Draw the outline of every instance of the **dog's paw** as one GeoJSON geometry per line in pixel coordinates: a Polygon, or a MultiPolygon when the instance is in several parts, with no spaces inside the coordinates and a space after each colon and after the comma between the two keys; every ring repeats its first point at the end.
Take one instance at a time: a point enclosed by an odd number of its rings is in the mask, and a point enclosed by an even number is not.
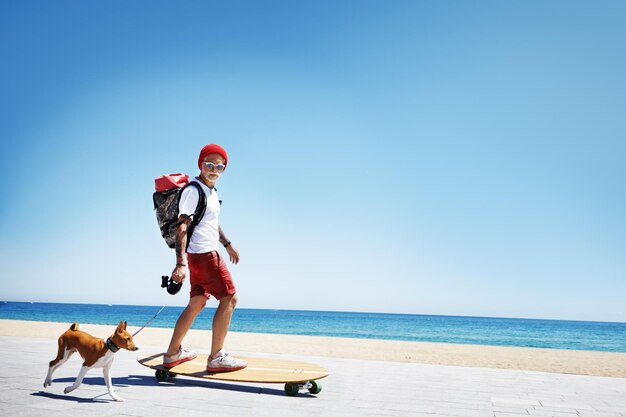
{"type": "Polygon", "coordinates": [[[123,398],[116,395],[111,395],[112,399],[118,402],[124,402],[125,400],[123,398]]]}
{"type": "Polygon", "coordinates": [[[64,389],[64,393],[67,394],[71,392],[76,388],[72,386],[69,386],[64,389]]]}

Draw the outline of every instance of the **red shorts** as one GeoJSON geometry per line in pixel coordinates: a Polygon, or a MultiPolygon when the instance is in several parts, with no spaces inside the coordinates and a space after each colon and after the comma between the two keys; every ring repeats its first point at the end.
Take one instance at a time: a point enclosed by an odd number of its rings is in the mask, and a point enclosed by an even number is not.
{"type": "Polygon", "coordinates": [[[218,251],[211,251],[213,252],[195,254],[189,253],[187,255],[191,286],[190,293],[190,298],[199,295],[204,295],[208,300],[212,294],[218,300],[225,296],[235,294],[236,290],[232,278],[222,257],[220,256],[218,251]]]}

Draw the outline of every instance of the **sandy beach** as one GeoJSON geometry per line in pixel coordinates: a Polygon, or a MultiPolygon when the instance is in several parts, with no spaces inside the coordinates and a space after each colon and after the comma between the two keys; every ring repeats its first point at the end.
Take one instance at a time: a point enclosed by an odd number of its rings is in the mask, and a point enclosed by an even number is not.
{"type": "MultiPolygon", "coordinates": [[[[292,355],[322,356],[340,358],[470,367],[508,369],[586,375],[617,377],[626,377],[626,353],[490,346],[360,339],[230,332],[227,341],[227,349],[234,352],[283,354],[292,355]]],[[[55,339],[69,327],[69,323],[63,323],[9,320],[0,320],[0,335],[5,336],[44,338],[55,339]]],[[[136,336],[135,340],[138,345],[157,346],[165,347],[169,340],[172,330],[161,328],[146,328],[136,336]]],[[[208,350],[210,342],[210,331],[191,329],[185,340],[185,346],[199,350],[208,350]]],[[[115,326],[81,324],[81,329],[96,336],[105,338],[113,332],[115,326]]],[[[138,328],[129,328],[133,333],[138,328]]]]}

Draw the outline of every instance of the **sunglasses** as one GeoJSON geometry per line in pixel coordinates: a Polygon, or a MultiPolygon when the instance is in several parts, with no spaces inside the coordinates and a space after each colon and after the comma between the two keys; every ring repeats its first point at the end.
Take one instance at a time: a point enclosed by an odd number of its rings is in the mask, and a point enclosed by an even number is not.
{"type": "Polygon", "coordinates": [[[216,167],[217,171],[222,172],[225,168],[226,166],[223,164],[215,164],[211,162],[204,162],[205,165],[208,170],[211,170],[216,167]]]}

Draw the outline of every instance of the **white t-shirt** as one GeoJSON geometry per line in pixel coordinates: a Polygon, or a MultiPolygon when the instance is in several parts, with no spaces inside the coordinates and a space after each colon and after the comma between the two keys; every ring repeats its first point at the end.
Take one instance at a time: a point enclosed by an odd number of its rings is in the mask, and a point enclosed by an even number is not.
{"type": "MultiPolygon", "coordinates": [[[[220,209],[219,198],[215,189],[208,188],[201,180],[193,179],[192,181],[200,184],[206,195],[207,204],[205,213],[200,223],[196,226],[190,239],[187,251],[189,253],[203,253],[218,250],[219,238],[218,220],[220,209]]],[[[179,204],[179,215],[182,214],[192,216],[196,209],[199,197],[199,191],[194,187],[188,187],[182,192],[179,204]]]]}

